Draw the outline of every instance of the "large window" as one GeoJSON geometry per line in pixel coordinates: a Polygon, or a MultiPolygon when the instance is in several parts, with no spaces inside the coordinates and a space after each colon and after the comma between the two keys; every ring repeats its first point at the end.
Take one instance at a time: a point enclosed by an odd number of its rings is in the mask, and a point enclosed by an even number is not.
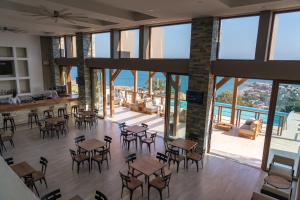
{"type": "Polygon", "coordinates": [[[181,24],[179,25],[174,25],[155,27],[151,28],[151,49],[150,53],[151,58],[189,58],[190,56],[191,29],[191,24],[181,24]]]}
{"type": "Polygon", "coordinates": [[[65,57],[66,52],[65,37],[63,36],[59,38],[59,43],[60,57],[65,57]]]}
{"type": "Polygon", "coordinates": [[[94,47],[93,52],[93,57],[106,58],[110,58],[111,56],[110,41],[111,41],[110,37],[110,32],[105,32],[107,33],[100,33],[94,34],[92,35],[93,47],[94,47]]]}
{"type": "Polygon", "coordinates": [[[300,20],[300,11],[296,11],[298,12],[280,13],[275,15],[274,22],[271,48],[270,57],[271,60],[300,60],[300,28],[299,24],[300,20]]]}
{"type": "Polygon", "coordinates": [[[244,17],[224,19],[221,20],[220,33],[220,39],[219,52],[218,59],[232,59],[251,60],[255,58],[255,54],[257,37],[259,20],[259,16],[247,16],[249,17],[244,17]]]}
{"type": "Polygon", "coordinates": [[[120,47],[121,55],[120,53],[121,58],[138,58],[139,56],[139,29],[135,29],[131,30],[121,31],[121,42],[120,47]]]}

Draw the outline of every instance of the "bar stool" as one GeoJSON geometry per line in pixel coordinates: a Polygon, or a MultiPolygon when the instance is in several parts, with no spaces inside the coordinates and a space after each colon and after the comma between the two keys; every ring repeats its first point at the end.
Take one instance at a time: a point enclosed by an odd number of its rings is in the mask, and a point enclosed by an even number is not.
{"type": "Polygon", "coordinates": [[[13,131],[17,130],[16,129],[15,123],[14,121],[14,117],[10,115],[12,114],[10,113],[2,113],[3,121],[3,130],[6,131],[8,127],[8,122],[10,122],[10,126],[13,131]]]}
{"type": "Polygon", "coordinates": [[[58,115],[59,117],[67,115],[67,104],[64,105],[66,106],[58,108],[58,115]]]}
{"type": "Polygon", "coordinates": [[[71,114],[77,114],[79,109],[79,105],[75,105],[71,106],[71,114]]]}
{"type": "Polygon", "coordinates": [[[28,127],[30,123],[30,127],[32,128],[33,121],[37,126],[38,124],[39,119],[38,116],[38,110],[36,109],[32,110],[28,113],[28,127]]]}

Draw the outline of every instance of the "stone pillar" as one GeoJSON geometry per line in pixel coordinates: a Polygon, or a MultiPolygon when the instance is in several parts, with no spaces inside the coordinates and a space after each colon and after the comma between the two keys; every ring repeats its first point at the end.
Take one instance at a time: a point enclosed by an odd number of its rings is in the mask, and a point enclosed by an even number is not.
{"type": "Polygon", "coordinates": [[[198,137],[199,142],[202,146],[206,147],[207,138],[210,121],[210,116],[212,104],[213,96],[213,77],[210,72],[210,66],[211,60],[216,59],[216,49],[218,24],[218,20],[214,20],[214,18],[208,17],[206,18],[198,18],[192,19],[191,47],[190,53],[189,76],[189,91],[193,91],[203,93],[203,104],[201,105],[193,103],[188,100],[188,103],[186,133],[187,138],[192,135],[198,137]]]}
{"type": "Polygon", "coordinates": [[[91,74],[90,70],[87,66],[85,62],[85,58],[90,57],[91,57],[92,49],[92,45],[91,34],[76,33],[77,54],[77,58],[78,76],[79,99],[81,105],[86,107],[91,108],[91,98],[92,100],[91,91],[91,78],[90,74],[91,74]]]}
{"type": "Polygon", "coordinates": [[[56,42],[55,38],[43,36],[40,37],[41,49],[42,63],[43,67],[43,71],[44,89],[47,90],[54,87],[58,85],[60,85],[60,80],[59,67],[55,62],[55,58],[59,57],[59,43],[58,39],[56,42]]]}

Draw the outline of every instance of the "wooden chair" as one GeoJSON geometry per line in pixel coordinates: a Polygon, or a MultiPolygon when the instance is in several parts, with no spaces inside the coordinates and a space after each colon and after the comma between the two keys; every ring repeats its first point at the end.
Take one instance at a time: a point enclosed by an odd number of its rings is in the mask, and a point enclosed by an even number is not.
{"type": "Polygon", "coordinates": [[[75,125],[77,128],[81,128],[83,126],[84,122],[84,117],[80,114],[76,114],[74,115],[75,119],[75,125]]]}
{"type": "Polygon", "coordinates": [[[14,163],[13,157],[9,157],[4,159],[8,166],[9,165],[13,165],[14,163]]]}
{"type": "Polygon", "coordinates": [[[137,150],[137,136],[134,134],[126,134],[125,136],[124,134],[123,141],[125,145],[125,147],[126,145],[129,152],[130,146],[131,143],[135,143],[135,145],[137,150]]]}
{"type": "Polygon", "coordinates": [[[85,135],[81,135],[79,136],[74,138],[75,144],[77,147],[77,152],[80,153],[86,154],[87,152],[87,151],[79,147],[79,143],[80,143],[86,140],[85,135]]]}
{"type": "Polygon", "coordinates": [[[62,134],[60,135],[65,135],[67,134],[67,130],[64,122],[60,122],[56,124],[55,123],[54,129],[59,140],[59,135],[62,134]]]}
{"type": "MultiPolygon", "coordinates": [[[[111,159],[110,147],[112,142],[112,138],[110,137],[105,135],[104,138],[104,140],[106,144],[104,148],[102,148],[102,149],[107,150],[110,158],[111,159]]],[[[103,150],[99,150],[101,151],[103,150]]],[[[97,152],[99,152],[98,150],[97,152]]]]}
{"type": "Polygon", "coordinates": [[[120,130],[120,144],[121,142],[121,141],[125,134],[126,135],[130,133],[126,130],[126,128],[127,126],[125,122],[121,123],[118,125],[120,130]]]}
{"type": "Polygon", "coordinates": [[[2,141],[3,143],[6,142],[10,142],[11,146],[14,147],[14,144],[13,139],[15,130],[14,130],[12,127],[10,132],[5,132],[1,134],[2,141]]]}
{"type": "MultiPolygon", "coordinates": [[[[147,137],[146,132],[147,131],[138,133],[137,132],[137,136],[139,140],[141,149],[142,149],[142,139],[147,137]]],[[[148,128],[148,125],[144,123],[141,123],[141,126],[145,128],[148,128]]]]}
{"type": "Polygon", "coordinates": [[[3,121],[3,130],[5,131],[7,130],[9,126],[8,127],[8,122],[10,122],[10,126],[11,130],[15,130],[14,131],[16,130],[16,126],[15,124],[14,117],[10,114],[12,113],[2,113],[3,121]]]}
{"type": "Polygon", "coordinates": [[[94,123],[94,116],[85,116],[84,118],[84,122],[85,128],[89,127],[90,131],[94,123]]]}
{"type": "MultiPolygon", "coordinates": [[[[151,133],[150,139],[149,137],[148,139],[147,137],[143,139],[141,141],[142,146],[144,143],[147,144],[149,151],[150,153],[151,151],[151,144],[154,144],[154,148],[155,146],[155,141],[157,134],[157,133],[155,132],[151,133]]],[[[147,134],[145,135],[147,136],[147,134]]]]}
{"type": "Polygon", "coordinates": [[[76,151],[75,151],[71,149],[69,149],[72,159],[72,171],[74,167],[74,162],[78,163],[77,164],[77,173],[79,173],[80,164],[85,162],[86,160],[89,164],[90,160],[89,162],[89,157],[84,154],[76,154],[76,151]]]}
{"type": "Polygon", "coordinates": [[[201,147],[197,147],[194,151],[188,153],[187,156],[187,162],[186,164],[188,169],[188,163],[191,159],[193,165],[194,161],[196,163],[197,171],[198,173],[199,167],[199,162],[201,162],[201,169],[203,169],[203,161],[205,149],[201,149],[201,147]]]}
{"type": "Polygon", "coordinates": [[[295,163],[294,159],[278,155],[274,155],[274,156],[271,163],[270,163],[268,175],[274,175],[279,176],[286,179],[291,182],[292,182],[294,171],[294,163],[295,163]]]}
{"type": "MultiPolygon", "coordinates": [[[[157,151],[156,157],[159,162],[161,162],[165,164],[168,162],[168,156],[165,154],[158,152],[157,151]]],[[[155,172],[154,175],[157,176],[163,175],[161,176],[167,175],[171,173],[171,171],[165,167],[164,167],[162,171],[161,170],[161,174],[160,172],[155,172]]]]}
{"type": "Polygon", "coordinates": [[[140,187],[141,187],[142,193],[142,197],[143,195],[143,182],[134,177],[130,177],[126,175],[125,176],[122,172],[118,172],[120,173],[120,176],[122,180],[122,184],[121,199],[123,195],[123,191],[125,187],[126,188],[130,191],[130,200],[132,200],[133,194],[134,191],[140,187]]]}
{"type": "Polygon", "coordinates": [[[0,133],[0,153],[2,156],[2,152],[4,149],[6,153],[7,152],[6,148],[2,139],[2,135],[0,133]]]}
{"type": "Polygon", "coordinates": [[[131,169],[130,164],[131,163],[132,163],[137,159],[136,154],[137,153],[131,153],[133,154],[129,154],[126,159],[126,163],[128,164],[128,175],[130,175],[134,177],[138,177],[144,174],[141,174],[143,173],[137,171],[133,169],[131,169]]]}
{"type": "Polygon", "coordinates": [[[33,191],[35,189],[36,192],[39,197],[39,193],[35,184],[34,179],[32,176],[33,175],[28,175],[30,176],[25,176],[24,178],[24,182],[27,187],[33,191]]]}
{"type": "Polygon", "coordinates": [[[96,190],[95,199],[96,200],[107,200],[107,198],[103,193],[96,190]]]}
{"type": "Polygon", "coordinates": [[[61,196],[60,189],[57,189],[45,195],[40,199],[42,200],[56,200],[61,198],[61,196]]]}
{"type": "Polygon", "coordinates": [[[43,180],[46,186],[47,189],[48,186],[47,185],[46,178],[45,178],[48,162],[48,160],[46,158],[42,157],[40,157],[41,170],[39,171],[37,171],[33,172],[32,176],[34,180],[34,182],[40,181],[41,184],[43,180]]]}
{"type": "Polygon", "coordinates": [[[172,174],[167,174],[169,175],[166,175],[162,177],[157,177],[150,181],[148,185],[148,200],[149,198],[150,192],[150,188],[152,187],[158,190],[160,195],[160,199],[162,200],[162,193],[165,188],[167,188],[168,190],[168,196],[169,198],[169,186],[171,175],[172,174]]]}
{"type": "Polygon", "coordinates": [[[51,131],[49,126],[45,125],[44,127],[41,122],[38,122],[38,125],[40,133],[40,137],[41,137],[41,135],[44,140],[46,133],[49,137],[50,131],[51,131]]]}
{"type": "Polygon", "coordinates": [[[101,174],[101,167],[104,161],[106,161],[107,165],[107,168],[109,168],[108,161],[108,149],[103,149],[105,150],[99,151],[99,154],[95,154],[97,155],[92,156],[91,160],[93,163],[93,161],[97,163],[98,165],[99,171],[101,174]]]}
{"type": "Polygon", "coordinates": [[[178,174],[179,166],[180,162],[183,161],[184,161],[184,167],[185,165],[185,158],[184,156],[179,154],[179,150],[175,150],[171,149],[169,153],[170,157],[169,155],[169,165],[170,167],[170,162],[173,161],[174,165],[176,162],[177,166],[177,172],[178,174]]]}

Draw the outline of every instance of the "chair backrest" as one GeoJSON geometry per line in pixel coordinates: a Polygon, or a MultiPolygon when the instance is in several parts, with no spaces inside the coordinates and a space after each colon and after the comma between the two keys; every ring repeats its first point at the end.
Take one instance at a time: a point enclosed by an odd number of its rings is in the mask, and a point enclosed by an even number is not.
{"type": "Polygon", "coordinates": [[[96,190],[95,199],[96,200],[107,200],[107,198],[103,193],[96,190]]]}
{"type": "Polygon", "coordinates": [[[141,126],[145,128],[148,128],[148,125],[144,123],[141,123],[141,126]]]}
{"type": "Polygon", "coordinates": [[[165,174],[162,178],[165,183],[165,187],[168,187],[170,182],[171,176],[173,174],[169,173],[171,174],[166,175],[165,174]]]}
{"type": "Polygon", "coordinates": [[[48,163],[48,160],[44,157],[40,157],[40,163],[42,167],[41,168],[42,173],[43,173],[45,176],[47,167],[48,163]]]}
{"type": "Polygon", "coordinates": [[[136,154],[137,153],[131,153],[133,154],[129,154],[126,159],[126,163],[128,163],[128,167],[129,169],[129,164],[132,163],[137,159],[136,154]]]}
{"type": "Polygon", "coordinates": [[[69,149],[72,159],[74,159],[76,155],[76,152],[74,150],[70,149],[69,149]]]}
{"type": "Polygon", "coordinates": [[[124,122],[122,123],[120,123],[119,126],[120,131],[124,131],[126,126],[126,123],[124,122]]]}
{"type": "Polygon", "coordinates": [[[170,157],[170,158],[175,159],[179,156],[179,150],[169,149],[170,157]]]}
{"type": "Polygon", "coordinates": [[[293,169],[294,165],[294,161],[295,163],[294,159],[289,158],[277,155],[274,155],[272,162],[272,163],[276,163],[289,166],[290,167],[293,169]]]}
{"type": "Polygon", "coordinates": [[[75,144],[77,145],[81,142],[85,141],[86,140],[85,135],[81,135],[79,136],[74,138],[75,144]]]}
{"type": "Polygon", "coordinates": [[[157,135],[157,133],[151,133],[150,138],[151,138],[154,143],[157,135]]]}
{"type": "Polygon", "coordinates": [[[40,199],[42,200],[55,200],[61,198],[61,196],[60,189],[57,189],[45,195],[40,199]]]}
{"type": "Polygon", "coordinates": [[[7,164],[7,165],[11,165],[15,163],[14,162],[13,157],[9,157],[5,159],[5,160],[7,164]]]}
{"type": "Polygon", "coordinates": [[[122,185],[128,188],[128,182],[130,182],[130,177],[126,175],[119,171],[120,176],[122,181],[122,185]]]}
{"type": "Polygon", "coordinates": [[[112,141],[112,138],[108,136],[104,136],[104,140],[106,143],[107,148],[110,148],[110,145],[112,141]]]}
{"type": "Polygon", "coordinates": [[[168,156],[162,153],[158,152],[157,153],[156,157],[159,161],[163,161],[161,162],[166,163],[168,160],[168,156]]]}

